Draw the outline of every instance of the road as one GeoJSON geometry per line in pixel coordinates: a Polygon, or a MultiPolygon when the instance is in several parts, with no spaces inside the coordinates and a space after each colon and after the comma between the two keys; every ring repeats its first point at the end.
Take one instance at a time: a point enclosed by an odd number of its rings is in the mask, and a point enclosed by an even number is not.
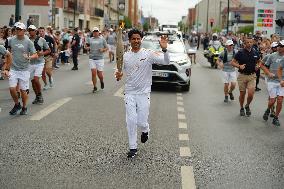
{"type": "MultiPolygon", "coordinates": [[[[55,71],[55,87],[43,92],[45,103],[41,105],[29,105],[29,114],[25,116],[11,116],[7,114],[13,106],[9,94],[7,81],[0,81],[0,106],[2,110],[0,114],[0,188],[185,188],[281,188],[284,184],[284,151],[283,126],[276,128],[269,122],[262,121],[262,115],[266,105],[267,94],[261,84],[262,91],[256,94],[252,107],[252,117],[239,118],[238,102],[234,101],[227,104],[223,104],[222,82],[217,70],[210,69],[204,58],[199,54],[197,59],[198,64],[193,65],[192,74],[191,91],[187,93],[174,88],[155,88],[151,94],[150,127],[150,140],[144,144],[139,143],[138,156],[134,159],[127,159],[128,142],[125,124],[125,114],[122,90],[123,82],[116,82],[113,75],[114,71],[114,64],[109,63],[106,58],[105,71],[105,89],[93,94],[87,56],[80,56],[80,71],[70,71],[71,67],[66,65],[55,71]]],[[[279,121],[284,122],[282,113],[279,121]]],[[[32,92],[30,102],[35,98],[32,92]]]]}

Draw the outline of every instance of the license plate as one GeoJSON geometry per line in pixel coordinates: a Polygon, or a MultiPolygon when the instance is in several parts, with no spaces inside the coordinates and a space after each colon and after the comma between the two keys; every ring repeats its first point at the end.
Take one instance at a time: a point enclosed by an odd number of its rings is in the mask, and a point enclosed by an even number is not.
{"type": "Polygon", "coordinates": [[[170,75],[168,73],[160,72],[153,72],[152,75],[154,76],[163,77],[167,77],[170,75]]]}

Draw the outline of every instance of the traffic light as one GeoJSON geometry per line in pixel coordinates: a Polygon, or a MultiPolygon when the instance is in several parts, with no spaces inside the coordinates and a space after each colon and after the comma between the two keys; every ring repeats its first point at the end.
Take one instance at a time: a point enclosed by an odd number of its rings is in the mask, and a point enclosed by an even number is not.
{"type": "Polygon", "coordinates": [[[215,23],[211,21],[210,23],[211,29],[213,27],[213,23],[215,23]]]}
{"type": "Polygon", "coordinates": [[[282,28],[284,25],[284,19],[282,18],[275,20],[276,24],[280,27],[282,28]]]}

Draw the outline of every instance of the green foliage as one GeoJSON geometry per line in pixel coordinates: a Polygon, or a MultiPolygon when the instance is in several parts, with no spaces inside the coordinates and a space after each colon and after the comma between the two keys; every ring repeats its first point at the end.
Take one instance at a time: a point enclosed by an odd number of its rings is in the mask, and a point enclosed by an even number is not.
{"type": "Polygon", "coordinates": [[[213,27],[212,30],[213,33],[217,33],[221,32],[221,29],[218,27],[213,27]]]}
{"type": "Polygon", "coordinates": [[[149,30],[149,26],[148,22],[145,22],[143,25],[143,31],[148,31],[149,30]]]}
{"type": "Polygon", "coordinates": [[[242,33],[247,34],[255,32],[254,31],[254,26],[252,25],[248,25],[250,26],[239,27],[238,33],[242,33]]]}
{"type": "Polygon", "coordinates": [[[127,29],[132,28],[132,23],[130,19],[126,16],[124,16],[125,28],[127,29]]]}

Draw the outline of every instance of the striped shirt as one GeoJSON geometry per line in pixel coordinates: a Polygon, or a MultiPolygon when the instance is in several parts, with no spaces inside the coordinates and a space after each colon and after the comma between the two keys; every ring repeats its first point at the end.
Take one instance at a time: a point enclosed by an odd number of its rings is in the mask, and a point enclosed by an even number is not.
{"type": "Polygon", "coordinates": [[[125,77],[126,75],[125,92],[127,94],[142,94],[151,92],[152,78],[152,64],[169,64],[170,62],[168,52],[164,53],[157,52],[150,50],[142,48],[137,52],[134,52],[130,51],[126,52],[123,57],[124,64],[123,69],[125,77]]]}

